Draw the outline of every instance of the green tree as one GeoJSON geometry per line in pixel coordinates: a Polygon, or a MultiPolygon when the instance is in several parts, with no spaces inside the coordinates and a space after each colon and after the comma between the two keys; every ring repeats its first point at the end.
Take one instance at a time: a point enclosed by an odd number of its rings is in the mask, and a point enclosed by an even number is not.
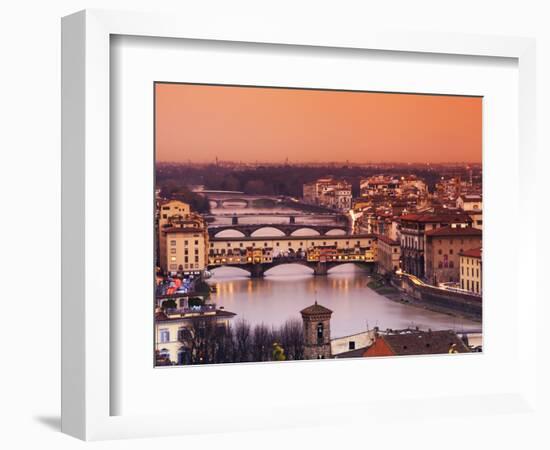
{"type": "Polygon", "coordinates": [[[275,361],[285,361],[286,359],[285,352],[284,354],[284,350],[277,342],[273,343],[272,359],[275,361]]]}

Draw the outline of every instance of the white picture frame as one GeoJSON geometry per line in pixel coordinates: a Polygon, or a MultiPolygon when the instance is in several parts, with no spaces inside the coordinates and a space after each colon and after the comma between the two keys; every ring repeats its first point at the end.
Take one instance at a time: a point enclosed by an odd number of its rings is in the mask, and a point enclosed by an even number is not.
{"type": "MultiPolygon", "coordinates": [[[[114,176],[110,169],[110,39],[112,35],[196,39],[211,41],[297,45],[303,47],[327,47],[335,49],[364,49],[384,51],[513,58],[518,60],[519,88],[519,181],[517,198],[529,199],[534,188],[529,176],[535,165],[535,44],[533,39],[432,33],[399,33],[373,29],[334,34],[324,30],[284,30],[266,23],[257,22],[235,29],[230,24],[194,22],[192,18],[168,15],[88,10],[65,17],[62,23],[62,177],[62,430],[66,433],[87,440],[156,436],[224,430],[242,430],[297,425],[326,424],[360,415],[371,417],[386,406],[379,403],[367,404],[350,399],[327,410],[315,404],[279,406],[276,420],[265,410],[252,414],[241,411],[225,423],[203,425],[198,420],[181,420],[186,415],[112,415],[111,394],[113,387],[110,370],[110,336],[115,326],[110,319],[110,267],[111,261],[110,220],[110,185],[114,176]]],[[[536,407],[536,363],[534,346],[521,354],[520,377],[512,390],[488,397],[474,395],[469,398],[447,398],[427,399],[420,409],[436,404],[443,414],[467,414],[472,404],[490,414],[499,411],[503,404],[519,414],[536,407]]],[[[522,328],[522,342],[536,342],[536,294],[532,292],[519,305],[518,326],[522,328]]],[[[535,234],[525,236],[518,256],[535,262],[535,234]]],[[[522,200],[518,206],[524,220],[536,220],[531,200],[522,200]]],[[[518,279],[527,279],[528,269],[517,265],[518,279]]],[[[410,407],[410,399],[402,398],[402,402],[410,407]]]]}

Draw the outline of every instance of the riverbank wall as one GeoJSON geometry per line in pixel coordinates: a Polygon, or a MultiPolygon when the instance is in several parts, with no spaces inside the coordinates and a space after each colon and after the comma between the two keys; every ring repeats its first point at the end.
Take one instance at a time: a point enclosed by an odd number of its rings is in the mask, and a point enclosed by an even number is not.
{"type": "Polygon", "coordinates": [[[453,311],[466,315],[481,321],[482,317],[482,298],[464,293],[447,290],[423,284],[422,285],[414,283],[409,277],[396,275],[391,280],[392,285],[409,296],[420,304],[453,311]]]}

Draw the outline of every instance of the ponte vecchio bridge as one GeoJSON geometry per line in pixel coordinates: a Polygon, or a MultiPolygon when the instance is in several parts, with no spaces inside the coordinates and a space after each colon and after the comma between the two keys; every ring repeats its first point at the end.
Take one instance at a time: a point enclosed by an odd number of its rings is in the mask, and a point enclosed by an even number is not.
{"type": "Polygon", "coordinates": [[[331,268],[345,264],[355,264],[370,271],[374,270],[377,252],[377,243],[376,236],[371,234],[353,235],[298,236],[260,237],[230,237],[212,238],[209,243],[208,268],[212,270],[221,267],[236,267],[246,270],[253,277],[263,277],[267,271],[277,266],[287,264],[298,264],[311,268],[316,275],[326,275],[331,268]]]}

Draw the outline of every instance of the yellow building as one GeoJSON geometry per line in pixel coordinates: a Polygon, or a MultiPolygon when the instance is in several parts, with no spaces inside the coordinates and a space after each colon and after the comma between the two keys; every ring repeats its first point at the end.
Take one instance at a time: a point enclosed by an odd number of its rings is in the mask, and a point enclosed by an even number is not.
{"type": "Polygon", "coordinates": [[[482,248],[477,248],[469,250],[460,253],[460,288],[475,294],[482,295],[482,248]]]}
{"type": "Polygon", "coordinates": [[[377,252],[378,272],[382,274],[394,272],[400,268],[400,260],[401,254],[400,243],[384,235],[379,235],[377,241],[377,252]]]}
{"type": "MultiPolygon", "coordinates": [[[[216,309],[216,305],[212,304],[193,308],[180,308],[173,310],[161,311],[157,311],[155,318],[155,347],[157,359],[157,365],[165,365],[168,360],[172,364],[188,364],[192,358],[196,358],[196,355],[191,355],[193,344],[193,334],[204,329],[223,327],[227,328],[231,320],[236,314],[222,309],[216,309]]],[[[202,336],[197,336],[198,340],[202,336]]]]}
{"type": "Polygon", "coordinates": [[[208,235],[204,222],[200,216],[190,216],[189,220],[181,220],[173,221],[170,226],[161,231],[161,240],[164,240],[166,246],[165,263],[166,271],[171,272],[180,272],[197,274],[205,270],[208,262],[207,259],[208,235]]]}
{"type": "Polygon", "coordinates": [[[190,205],[184,202],[177,200],[169,200],[160,203],[158,211],[158,228],[157,233],[159,260],[160,265],[163,271],[167,271],[166,258],[166,243],[165,236],[163,233],[164,229],[169,228],[174,220],[185,220],[191,215],[190,205]]]}

